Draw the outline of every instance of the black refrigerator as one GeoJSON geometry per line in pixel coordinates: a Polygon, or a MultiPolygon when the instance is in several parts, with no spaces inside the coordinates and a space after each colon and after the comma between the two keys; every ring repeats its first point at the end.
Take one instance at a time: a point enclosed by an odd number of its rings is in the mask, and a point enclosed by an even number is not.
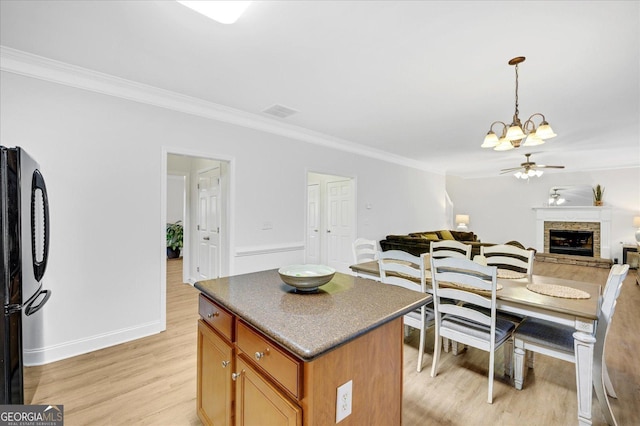
{"type": "Polygon", "coordinates": [[[24,404],[23,363],[23,355],[25,336],[27,341],[34,341],[32,334],[42,333],[42,314],[40,310],[48,300],[51,294],[50,290],[43,289],[42,279],[46,268],[49,249],[49,210],[47,193],[44,180],[37,162],[18,146],[12,148],[0,146],[0,222],[1,230],[0,259],[1,272],[0,298],[4,309],[0,317],[0,343],[2,344],[0,400],[0,404],[24,404]]]}

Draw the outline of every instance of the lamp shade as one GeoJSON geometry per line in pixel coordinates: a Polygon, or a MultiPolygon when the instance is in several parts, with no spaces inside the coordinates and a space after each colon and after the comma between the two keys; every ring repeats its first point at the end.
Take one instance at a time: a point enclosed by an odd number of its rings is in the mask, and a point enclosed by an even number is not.
{"type": "Polygon", "coordinates": [[[468,225],[469,223],[469,215],[459,214],[458,213],[455,217],[455,222],[458,224],[463,224],[468,225]]]}
{"type": "Polygon", "coordinates": [[[633,226],[637,228],[640,228],[640,216],[635,216],[633,219],[633,226]]]}
{"type": "Polygon", "coordinates": [[[469,215],[461,214],[457,214],[455,217],[455,221],[457,225],[457,230],[461,231],[465,231],[468,229],[467,226],[469,223],[469,215]]]}

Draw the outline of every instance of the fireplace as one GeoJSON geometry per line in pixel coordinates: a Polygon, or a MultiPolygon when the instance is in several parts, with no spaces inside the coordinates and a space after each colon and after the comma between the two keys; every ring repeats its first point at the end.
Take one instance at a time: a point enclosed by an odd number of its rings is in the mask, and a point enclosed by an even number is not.
{"type": "Polygon", "coordinates": [[[611,209],[606,207],[575,206],[577,207],[550,207],[534,208],[536,212],[536,249],[542,253],[551,253],[550,230],[561,231],[588,232],[592,234],[592,254],[590,255],[575,252],[583,250],[575,250],[571,255],[580,254],[585,257],[589,256],[593,258],[610,259],[611,249],[610,245],[611,209]]]}
{"type": "Polygon", "coordinates": [[[594,253],[594,231],[588,231],[564,230],[551,229],[549,232],[549,252],[551,253],[573,255],[593,257],[594,253]]]}

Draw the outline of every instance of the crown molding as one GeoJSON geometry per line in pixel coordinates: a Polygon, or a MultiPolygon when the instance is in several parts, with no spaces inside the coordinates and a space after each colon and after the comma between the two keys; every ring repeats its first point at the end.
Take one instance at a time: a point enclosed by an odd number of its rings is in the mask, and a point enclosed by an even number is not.
{"type": "Polygon", "coordinates": [[[0,45],[0,70],[59,84],[112,96],[159,107],[256,130],[375,159],[438,174],[445,174],[440,170],[435,170],[424,163],[408,158],[303,128],[200,99],[125,79],[0,45]]]}

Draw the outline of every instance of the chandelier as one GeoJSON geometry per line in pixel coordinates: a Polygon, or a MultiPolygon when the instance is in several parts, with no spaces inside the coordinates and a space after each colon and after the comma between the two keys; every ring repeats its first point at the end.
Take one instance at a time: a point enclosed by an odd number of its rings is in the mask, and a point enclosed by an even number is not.
{"type": "Polygon", "coordinates": [[[519,117],[518,100],[518,65],[526,60],[524,56],[514,58],[509,61],[509,65],[515,66],[515,74],[516,78],[515,91],[515,111],[512,123],[509,125],[501,121],[496,121],[492,123],[481,147],[484,148],[492,148],[497,151],[504,151],[523,146],[533,146],[543,144],[545,140],[556,136],[542,113],[535,113],[528,118],[523,125],[519,117]],[[499,123],[502,126],[500,139],[492,128],[499,123]],[[541,119],[540,123],[537,127],[533,118],[541,119]]]}

